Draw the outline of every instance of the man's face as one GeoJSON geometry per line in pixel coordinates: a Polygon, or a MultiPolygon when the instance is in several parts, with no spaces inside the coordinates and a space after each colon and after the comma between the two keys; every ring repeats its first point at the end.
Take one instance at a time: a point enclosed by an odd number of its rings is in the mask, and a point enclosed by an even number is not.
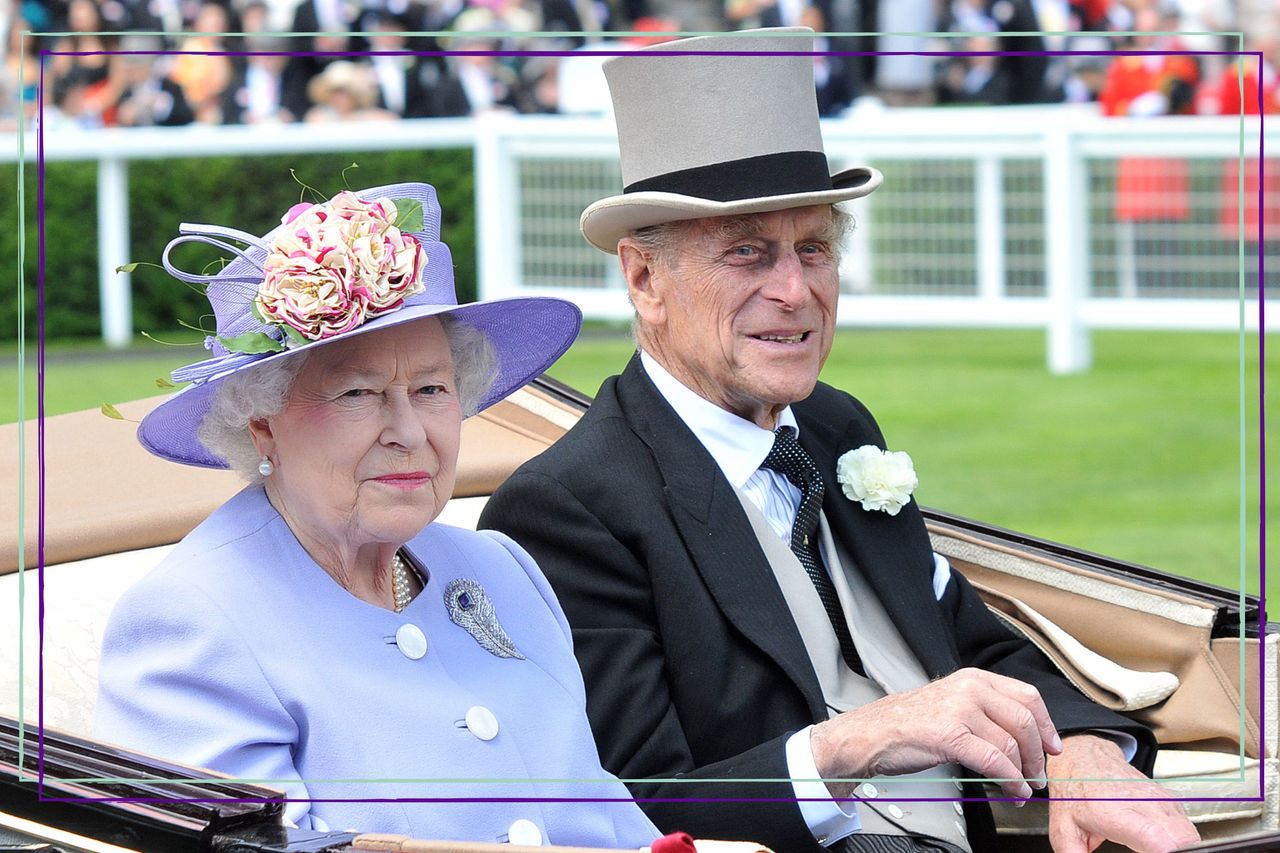
{"type": "Polygon", "coordinates": [[[632,294],[640,319],[642,345],[675,376],[710,402],[771,430],[779,410],[810,395],[831,348],[838,291],[837,235],[829,204],[748,216],[704,219],[692,222],[668,256],[649,263],[649,294],[638,294],[632,281],[632,294]]]}

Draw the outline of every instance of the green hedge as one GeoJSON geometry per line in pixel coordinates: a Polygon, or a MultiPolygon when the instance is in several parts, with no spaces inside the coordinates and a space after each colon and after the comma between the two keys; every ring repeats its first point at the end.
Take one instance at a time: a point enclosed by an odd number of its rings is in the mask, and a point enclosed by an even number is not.
{"type": "MultiPolygon", "coordinates": [[[[346,182],[352,189],[405,181],[425,181],[436,186],[443,212],[442,235],[452,250],[459,301],[476,298],[474,196],[471,150],[449,150],[156,160],[133,161],[129,169],[131,260],[159,264],[163,248],[183,221],[226,225],[260,235],[271,229],[290,206],[300,200],[301,187],[290,175],[291,168],[300,180],[329,196],[344,188],[342,170],[354,162],[360,167],[347,171],[346,182]]],[[[97,270],[96,163],[47,163],[44,186],[45,248],[45,333],[47,339],[100,336],[97,270]]],[[[138,331],[171,330],[182,320],[196,325],[209,306],[202,296],[155,268],[143,266],[132,274],[134,328],[138,331]]],[[[34,339],[36,328],[36,293],[39,257],[35,160],[26,166],[26,319],[28,340],[34,339]]],[[[0,341],[17,338],[18,285],[14,285],[0,288],[0,316],[13,319],[0,326],[0,341]]],[[[0,255],[16,259],[18,248],[17,216],[9,215],[0,234],[0,255]]],[[[178,259],[185,269],[197,269],[218,256],[212,249],[202,255],[203,247],[185,247],[178,259]]],[[[0,173],[0,198],[16,198],[17,169],[0,173]]]]}

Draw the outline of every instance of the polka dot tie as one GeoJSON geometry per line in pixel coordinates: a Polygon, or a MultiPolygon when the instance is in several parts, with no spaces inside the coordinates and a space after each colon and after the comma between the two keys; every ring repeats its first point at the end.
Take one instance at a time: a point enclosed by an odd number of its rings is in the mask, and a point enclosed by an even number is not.
{"type": "Polygon", "coordinates": [[[964,853],[963,849],[949,842],[931,837],[887,835],[871,835],[864,833],[856,833],[840,842],[841,847],[834,846],[829,849],[842,849],[847,853],[964,853]]]}
{"type": "Polygon", "coordinates": [[[817,534],[824,487],[820,474],[812,459],[796,440],[796,430],[785,425],[776,431],[774,444],[761,466],[780,473],[801,491],[802,499],[793,525],[790,547],[813,583],[834,630],[844,661],[856,673],[865,674],[841,608],[837,593],[822,562],[817,542],[817,534]]]}

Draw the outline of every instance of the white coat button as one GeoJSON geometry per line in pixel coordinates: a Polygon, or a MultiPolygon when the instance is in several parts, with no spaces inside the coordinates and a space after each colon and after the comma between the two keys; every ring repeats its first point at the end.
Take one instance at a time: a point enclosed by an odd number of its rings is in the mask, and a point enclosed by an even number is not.
{"type": "MultiPolygon", "coordinates": [[[[492,711],[482,706],[473,706],[465,713],[465,722],[468,729],[474,736],[484,741],[489,741],[496,737],[499,731],[499,723],[492,711]]],[[[530,821],[518,821],[516,823],[527,823],[537,829],[530,821]]]]}
{"type": "Polygon", "coordinates": [[[508,841],[511,845],[536,846],[542,846],[543,842],[541,831],[533,821],[526,819],[518,819],[511,824],[508,830],[508,841]]]}
{"type": "Polygon", "coordinates": [[[957,820],[954,824],[957,831],[963,836],[966,832],[966,828],[964,824],[958,821],[957,820]]]}
{"type": "Polygon", "coordinates": [[[895,819],[901,819],[905,816],[903,810],[899,807],[895,805],[890,805],[887,810],[890,815],[895,819]]]}
{"type": "Polygon", "coordinates": [[[877,787],[871,783],[864,783],[862,786],[862,796],[873,799],[877,797],[879,792],[877,787]]]}
{"type": "Polygon", "coordinates": [[[954,781],[954,784],[957,789],[963,791],[963,783],[959,781],[954,781]]]}
{"type": "Polygon", "coordinates": [[[427,640],[422,630],[414,624],[404,624],[397,629],[395,636],[397,648],[410,660],[420,660],[427,652],[427,640]]]}
{"type": "Polygon", "coordinates": [[[953,801],[953,807],[956,813],[963,816],[963,807],[961,803],[957,801],[953,801]]]}

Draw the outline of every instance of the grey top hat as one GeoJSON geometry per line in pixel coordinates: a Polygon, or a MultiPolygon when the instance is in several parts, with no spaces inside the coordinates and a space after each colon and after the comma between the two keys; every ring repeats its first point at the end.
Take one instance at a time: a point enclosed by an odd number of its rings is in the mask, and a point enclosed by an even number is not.
{"type": "Polygon", "coordinates": [[[588,241],[605,252],[615,253],[618,240],[634,229],[677,220],[772,211],[847,200],[867,195],[879,186],[883,176],[871,167],[855,167],[831,175],[822,145],[813,74],[813,31],[806,28],[777,28],[695,38],[660,44],[609,60],[603,65],[615,109],[624,187],[623,193],[593,203],[582,213],[580,228],[588,241]]]}

